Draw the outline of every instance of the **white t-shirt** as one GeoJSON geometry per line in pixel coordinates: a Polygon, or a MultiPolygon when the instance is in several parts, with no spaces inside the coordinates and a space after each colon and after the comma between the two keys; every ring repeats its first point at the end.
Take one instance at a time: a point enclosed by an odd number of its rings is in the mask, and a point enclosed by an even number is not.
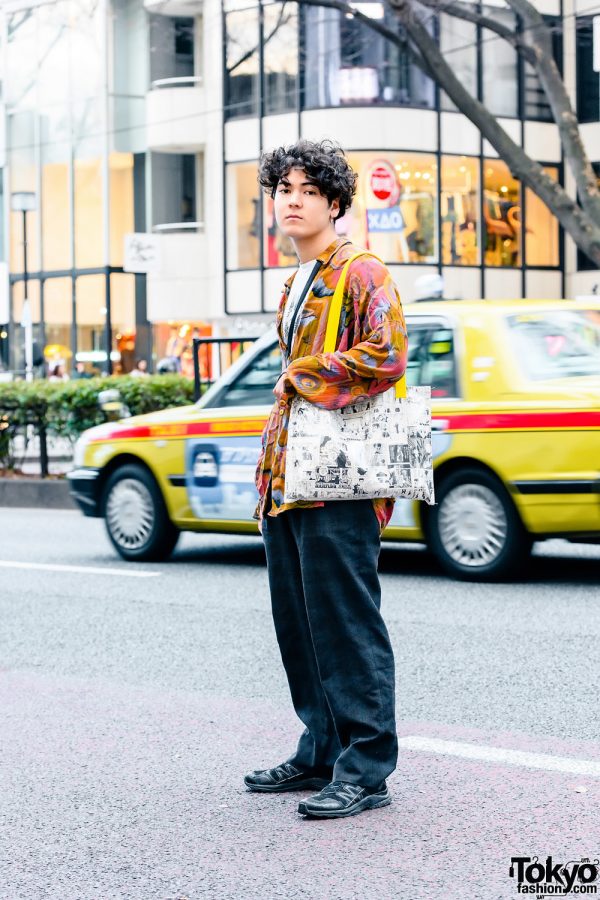
{"type": "MultiPolygon", "coordinates": [[[[290,342],[288,339],[288,333],[292,318],[300,297],[308,281],[316,263],[315,259],[300,264],[289,293],[284,310],[282,322],[282,335],[289,352],[290,342]]],[[[297,316],[296,322],[299,320],[297,316]]]]}

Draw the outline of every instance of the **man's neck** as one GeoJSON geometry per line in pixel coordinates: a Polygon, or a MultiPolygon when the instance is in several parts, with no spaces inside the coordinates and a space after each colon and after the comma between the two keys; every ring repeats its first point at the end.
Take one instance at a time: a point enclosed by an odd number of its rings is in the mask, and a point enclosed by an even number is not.
{"type": "Polygon", "coordinates": [[[336,240],[338,236],[333,226],[320,233],[309,238],[298,240],[293,240],[294,246],[300,265],[316,258],[322,253],[336,240]]]}

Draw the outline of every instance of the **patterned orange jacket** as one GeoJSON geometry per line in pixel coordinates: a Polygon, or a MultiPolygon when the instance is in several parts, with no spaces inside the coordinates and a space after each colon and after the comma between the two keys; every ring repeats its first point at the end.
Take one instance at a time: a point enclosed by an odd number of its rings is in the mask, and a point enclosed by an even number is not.
{"type": "MultiPolygon", "coordinates": [[[[321,265],[298,316],[289,355],[285,398],[275,402],[262,434],[262,446],[255,479],[260,498],[254,516],[261,522],[270,484],[271,508],[265,512],[272,517],[292,508],[324,506],[323,502],[305,501],[284,504],[286,451],[291,400],[296,393],[317,406],[328,409],[342,408],[350,403],[389,389],[405,373],[407,352],[407,334],[400,298],[388,269],[376,259],[367,255],[353,261],[347,274],[335,352],[323,353],[329,305],[345,262],[360,250],[349,241],[339,237],[317,258],[321,265]]],[[[394,499],[374,499],[373,504],[382,531],[391,519],[394,499]]],[[[276,317],[276,325],[282,353],[286,351],[281,329],[284,309],[295,273],[286,282],[276,317]]]]}

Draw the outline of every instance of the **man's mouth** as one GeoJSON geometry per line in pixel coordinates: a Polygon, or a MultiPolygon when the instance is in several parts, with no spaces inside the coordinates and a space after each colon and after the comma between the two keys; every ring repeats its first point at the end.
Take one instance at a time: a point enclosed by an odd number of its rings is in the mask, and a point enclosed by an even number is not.
{"type": "Polygon", "coordinates": [[[286,220],[291,220],[289,219],[296,220],[301,220],[301,217],[296,215],[290,215],[286,217],[286,220]]]}

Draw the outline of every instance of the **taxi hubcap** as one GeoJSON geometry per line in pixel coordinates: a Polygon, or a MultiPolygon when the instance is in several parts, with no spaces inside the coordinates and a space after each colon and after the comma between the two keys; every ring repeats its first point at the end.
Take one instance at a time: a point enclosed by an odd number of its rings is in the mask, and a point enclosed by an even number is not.
{"type": "Polygon", "coordinates": [[[138,549],[144,546],[148,540],[152,532],[154,521],[154,508],[151,494],[145,485],[136,479],[126,478],[118,482],[111,491],[107,501],[106,518],[110,531],[116,542],[127,549],[138,549]]]}
{"type": "Polygon", "coordinates": [[[439,529],[442,545],[453,561],[464,566],[475,567],[488,565],[497,559],[505,545],[507,534],[507,518],[502,505],[496,494],[486,486],[477,484],[467,484],[451,489],[441,502],[439,513],[439,529]]]}

